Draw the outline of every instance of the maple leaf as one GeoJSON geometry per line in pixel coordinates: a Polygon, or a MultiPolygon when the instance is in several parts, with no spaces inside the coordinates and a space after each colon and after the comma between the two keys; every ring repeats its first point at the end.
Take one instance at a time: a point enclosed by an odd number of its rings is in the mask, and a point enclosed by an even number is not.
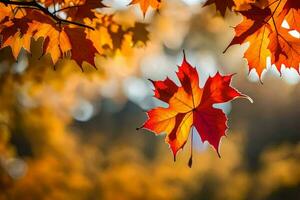
{"type": "Polygon", "coordinates": [[[70,51],[72,47],[68,36],[64,30],[64,28],[57,26],[57,24],[52,20],[48,17],[37,11],[33,10],[29,10],[28,12],[27,10],[27,18],[32,19],[33,19],[31,23],[27,24],[29,25],[28,29],[27,34],[31,35],[32,39],[38,40],[39,38],[43,38],[42,50],[42,54],[44,55],[49,54],[51,58],[53,63],[56,64],[59,58],[61,58],[65,55],[70,51]]]}
{"type": "Polygon", "coordinates": [[[233,0],[209,0],[203,5],[205,6],[212,5],[210,4],[215,4],[216,8],[216,10],[218,10],[221,14],[222,16],[226,16],[225,15],[227,9],[232,10],[232,9],[234,6],[235,5],[233,0]]]}
{"type": "Polygon", "coordinates": [[[142,23],[136,23],[134,27],[129,28],[128,32],[129,30],[132,33],[136,33],[131,35],[133,35],[133,42],[135,43],[139,43],[137,42],[142,41],[144,43],[149,40],[149,36],[148,32],[146,28],[146,25],[142,23]]]}
{"type": "Polygon", "coordinates": [[[11,14],[11,8],[8,7],[3,4],[0,4],[0,22],[2,22],[2,20],[3,20],[11,14]]]}
{"type": "Polygon", "coordinates": [[[135,4],[139,4],[145,18],[145,15],[149,7],[152,7],[154,9],[159,9],[161,6],[161,1],[163,0],[132,0],[130,4],[131,5],[135,4]]]}
{"type": "Polygon", "coordinates": [[[270,34],[270,40],[273,42],[270,42],[268,47],[272,53],[271,60],[271,61],[277,68],[280,72],[281,67],[283,64],[287,67],[291,67],[296,69],[296,71],[299,71],[300,57],[300,41],[299,39],[294,37],[289,34],[288,30],[281,28],[280,28],[278,32],[274,32],[270,34]]]}
{"type": "Polygon", "coordinates": [[[66,9],[67,11],[68,16],[75,20],[87,18],[91,19],[95,17],[95,13],[94,10],[97,9],[106,7],[107,6],[102,3],[102,0],[86,0],[82,2],[79,1],[79,3],[75,5],[74,4],[73,2],[70,2],[70,5],[66,6],[65,6],[61,9],[66,9]]]}
{"type": "MultiPolygon", "coordinates": [[[[268,57],[271,57],[271,64],[275,65],[280,73],[282,64],[286,65],[287,68],[293,68],[299,71],[300,55],[300,40],[290,35],[288,31],[281,26],[283,22],[286,18],[288,13],[299,12],[299,3],[292,3],[295,1],[289,0],[283,1],[274,1],[263,9],[252,4],[251,9],[244,11],[239,11],[243,16],[243,21],[235,27],[235,35],[234,37],[224,52],[231,46],[237,44],[243,44],[249,42],[250,44],[244,55],[248,62],[249,70],[255,69],[261,79],[262,74],[266,67],[266,61],[268,57]]],[[[297,28],[296,21],[288,18],[288,22],[292,23],[291,27],[297,28]]]]}
{"type": "Polygon", "coordinates": [[[255,6],[263,9],[264,8],[268,5],[275,1],[275,2],[279,0],[207,0],[205,4],[202,6],[207,6],[213,4],[215,4],[216,10],[220,12],[220,14],[224,17],[226,13],[226,10],[235,11],[244,11],[250,9],[251,9],[252,6],[255,6]]]}
{"type": "Polygon", "coordinates": [[[95,66],[94,59],[95,55],[97,51],[95,47],[91,41],[87,39],[87,35],[84,30],[85,29],[77,28],[72,28],[66,27],[65,30],[69,37],[72,48],[71,51],[71,58],[75,60],[80,67],[84,61],[85,61],[94,66],[95,66]]]}
{"type": "Polygon", "coordinates": [[[43,55],[48,54],[50,55],[54,64],[64,55],[71,50],[71,45],[68,36],[64,30],[57,26],[55,22],[45,15],[35,10],[28,10],[26,17],[18,18],[14,18],[4,24],[2,31],[0,28],[0,33],[2,36],[2,48],[10,46],[16,60],[22,48],[29,52],[30,52],[31,37],[36,40],[40,38],[44,39],[43,46],[42,44],[43,55]]]}
{"type": "Polygon", "coordinates": [[[17,59],[20,52],[22,48],[28,51],[29,53],[30,49],[30,45],[31,35],[27,33],[28,27],[29,27],[28,23],[32,21],[28,19],[21,19],[15,18],[10,21],[7,21],[0,26],[0,32],[1,40],[0,47],[3,48],[8,46],[12,47],[12,53],[15,59],[17,59]]]}
{"type": "MultiPolygon", "coordinates": [[[[188,139],[192,126],[194,126],[198,132],[203,142],[208,141],[208,143],[212,145],[220,157],[219,149],[219,145],[221,137],[224,136],[227,129],[227,119],[222,110],[213,107],[214,104],[227,102],[240,97],[247,98],[252,101],[249,97],[241,93],[232,87],[230,86],[232,75],[224,76],[217,72],[213,77],[209,77],[203,88],[199,88],[199,80],[197,70],[189,64],[184,56],[183,61],[177,73],[181,86],[177,86],[173,81],[167,78],[163,81],[151,81],[154,86],[154,96],[158,99],[168,104],[168,108],[162,107],[157,107],[147,112],[148,119],[141,128],[147,129],[158,135],[165,131],[166,135],[166,142],[169,144],[174,156],[175,161],[177,152],[184,147],[188,139]]],[[[190,166],[192,161],[192,154],[191,152],[190,166]]]]}
{"type": "Polygon", "coordinates": [[[109,34],[111,35],[112,39],[112,46],[114,50],[115,50],[119,49],[122,45],[124,37],[126,33],[127,32],[123,30],[122,27],[114,27],[110,29],[109,30],[109,34]]]}
{"type": "Polygon", "coordinates": [[[231,46],[237,44],[242,44],[246,42],[250,42],[250,46],[245,53],[244,57],[248,60],[249,70],[255,69],[260,77],[262,73],[266,66],[266,60],[270,53],[267,48],[269,44],[268,38],[271,28],[269,24],[265,23],[266,20],[270,19],[272,14],[270,8],[260,9],[259,7],[253,6],[251,10],[244,11],[240,12],[244,17],[243,21],[235,27],[235,36],[227,47],[224,52],[231,46]]]}
{"type": "Polygon", "coordinates": [[[298,30],[296,31],[300,32],[300,1],[287,1],[284,7],[283,6],[283,10],[281,14],[282,15],[286,15],[285,18],[285,19],[289,25],[291,29],[298,30]]]}

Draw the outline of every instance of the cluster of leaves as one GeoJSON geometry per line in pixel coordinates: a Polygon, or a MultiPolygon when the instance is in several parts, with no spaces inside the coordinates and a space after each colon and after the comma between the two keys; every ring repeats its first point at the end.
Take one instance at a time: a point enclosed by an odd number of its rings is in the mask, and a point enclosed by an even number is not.
{"type": "MultiPolygon", "coordinates": [[[[22,1],[0,0],[0,34],[2,38],[1,44],[1,48],[8,46],[12,48],[13,56],[17,58],[22,48],[30,52],[30,48],[31,38],[37,39],[43,36],[44,40],[43,49],[43,54],[49,54],[55,64],[63,56],[70,55],[81,67],[83,60],[94,65],[94,57],[96,53],[103,55],[108,55],[107,50],[116,50],[122,45],[122,41],[127,37],[131,37],[131,42],[133,46],[139,39],[146,40],[148,37],[134,37],[135,32],[142,29],[145,31],[145,27],[141,24],[137,24],[133,27],[125,27],[115,22],[112,15],[101,14],[100,9],[106,7],[100,0],[93,0],[89,1],[83,0],[78,1],[66,0],[53,1],[53,0],[22,1]],[[51,7],[53,11],[48,11],[51,7]]],[[[225,51],[232,45],[237,44],[243,44],[249,42],[250,46],[245,53],[245,57],[248,61],[250,71],[254,68],[260,77],[267,66],[266,60],[270,56],[271,64],[275,65],[280,73],[282,64],[299,72],[300,54],[300,43],[299,38],[293,37],[290,32],[293,30],[299,31],[300,2],[293,0],[208,0],[205,5],[215,4],[217,9],[224,16],[227,9],[233,10],[239,13],[243,16],[243,21],[235,27],[235,36],[225,51]],[[285,21],[289,24],[289,28],[284,28],[281,24],[285,21]]],[[[150,6],[155,9],[161,8],[161,0],[132,0],[130,4],[139,4],[144,16],[150,6]]]]}
{"type": "Polygon", "coordinates": [[[129,46],[133,46],[140,41],[145,42],[148,34],[145,28],[145,24],[137,23],[131,26],[125,26],[116,22],[113,15],[104,14],[101,10],[106,7],[101,0],[81,0],[77,1],[69,0],[38,0],[22,1],[0,0],[0,24],[1,48],[7,47],[11,47],[13,55],[16,60],[22,48],[29,52],[32,39],[36,40],[43,37],[43,55],[49,54],[55,65],[60,58],[69,57],[76,61],[81,68],[83,61],[95,66],[94,59],[95,55],[98,54],[105,56],[109,55],[119,49],[127,42],[129,46]],[[141,31],[145,35],[142,37],[137,36],[141,31]]]}
{"type": "MultiPolygon", "coordinates": [[[[249,70],[255,69],[261,79],[262,72],[267,68],[267,58],[271,57],[271,64],[276,66],[276,67],[280,73],[282,65],[288,68],[293,68],[299,72],[300,54],[300,39],[291,35],[291,31],[296,31],[300,32],[299,22],[300,16],[300,1],[294,0],[207,0],[204,6],[214,4],[216,8],[224,17],[227,9],[238,13],[243,16],[243,21],[235,27],[235,36],[224,52],[231,46],[235,44],[251,43],[249,47],[245,53],[244,57],[248,60],[249,70]],[[288,23],[289,27],[287,28],[282,26],[284,21],[288,23]]],[[[133,0],[132,3],[139,3],[142,10],[145,13],[149,7],[156,9],[160,8],[161,4],[161,0],[133,0]]]]}
{"type": "Polygon", "coordinates": [[[250,0],[208,0],[205,5],[214,4],[216,5],[216,9],[224,16],[227,8],[239,13],[243,16],[243,21],[235,27],[235,36],[226,49],[235,44],[243,44],[248,42],[251,44],[243,56],[248,60],[249,70],[255,69],[260,77],[267,66],[266,58],[271,57],[271,64],[276,66],[276,67],[280,73],[282,65],[284,65],[288,68],[293,68],[299,72],[300,54],[300,39],[295,37],[291,33],[291,31],[296,31],[300,32],[300,1],[294,0],[256,0],[258,1],[250,0]],[[288,28],[282,26],[283,22],[287,22],[289,26],[288,28]]]}

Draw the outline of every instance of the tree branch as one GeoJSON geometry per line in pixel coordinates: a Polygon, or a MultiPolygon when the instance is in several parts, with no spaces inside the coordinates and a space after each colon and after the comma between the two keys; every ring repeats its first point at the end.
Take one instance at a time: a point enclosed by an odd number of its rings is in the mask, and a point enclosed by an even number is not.
{"type": "Polygon", "coordinates": [[[18,1],[4,0],[0,0],[0,3],[2,3],[6,5],[14,5],[19,6],[26,7],[30,9],[31,8],[40,10],[42,12],[50,17],[55,21],[58,23],[62,24],[63,23],[67,24],[71,24],[82,27],[87,28],[92,30],[96,30],[92,27],[78,22],[62,19],[53,13],[48,10],[48,9],[44,7],[40,4],[33,0],[34,1],[18,1]]]}

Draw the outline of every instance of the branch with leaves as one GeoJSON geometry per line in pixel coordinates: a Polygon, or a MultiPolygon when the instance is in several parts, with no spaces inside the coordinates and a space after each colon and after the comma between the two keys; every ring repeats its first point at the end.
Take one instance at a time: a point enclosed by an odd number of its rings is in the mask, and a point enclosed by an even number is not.
{"type": "Polygon", "coordinates": [[[18,1],[4,0],[0,0],[0,2],[4,3],[6,5],[12,5],[16,6],[17,11],[23,8],[24,9],[34,9],[38,10],[52,18],[57,24],[72,24],[81,27],[88,28],[92,30],[94,30],[94,28],[85,24],[74,21],[63,19],[56,15],[59,12],[65,10],[74,8],[80,6],[74,6],[66,7],[62,9],[52,12],[48,11],[50,10],[40,4],[36,1],[18,1]]]}
{"type": "MultiPolygon", "coordinates": [[[[207,0],[204,6],[214,5],[217,11],[224,17],[227,10],[238,13],[243,16],[243,21],[235,27],[235,36],[224,52],[231,46],[235,44],[251,43],[244,56],[248,62],[249,67],[249,71],[254,70],[256,71],[262,82],[262,74],[267,68],[267,58],[271,58],[271,64],[276,66],[277,70],[281,73],[282,66],[293,69],[300,73],[299,69],[300,59],[300,38],[292,35],[290,31],[295,31],[300,32],[300,0],[207,0]],[[283,22],[287,22],[289,26],[288,28],[281,27],[283,22]]],[[[144,16],[150,6],[154,9],[159,9],[161,6],[161,0],[133,0],[130,4],[139,4],[144,16]]]]}
{"type": "Polygon", "coordinates": [[[97,54],[105,56],[111,55],[118,50],[122,50],[122,46],[133,46],[139,42],[145,42],[147,38],[146,24],[140,23],[136,23],[130,27],[126,27],[114,20],[114,15],[110,15],[101,13],[101,9],[106,7],[100,0],[78,1],[74,6],[74,2],[69,0],[61,0],[57,1],[51,0],[18,1],[14,0],[0,0],[0,24],[1,48],[11,47],[14,58],[17,59],[22,49],[30,52],[31,39],[36,40],[43,37],[43,55],[49,54],[54,64],[61,58],[69,57],[77,62],[81,68],[84,61],[95,67],[94,57],[97,54]],[[137,35],[141,33],[145,35],[143,38],[137,35]]]}

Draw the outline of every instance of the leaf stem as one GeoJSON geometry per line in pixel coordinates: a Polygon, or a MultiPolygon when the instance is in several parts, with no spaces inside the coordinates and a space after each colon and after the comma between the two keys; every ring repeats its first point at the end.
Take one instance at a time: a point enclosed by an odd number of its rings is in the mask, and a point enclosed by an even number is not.
{"type": "Polygon", "coordinates": [[[191,151],[190,157],[188,163],[188,165],[191,169],[193,162],[193,140],[194,130],[193,132],[194,128],[192,128],[191,141],[191,147],[190,151],[191,151]]]}

